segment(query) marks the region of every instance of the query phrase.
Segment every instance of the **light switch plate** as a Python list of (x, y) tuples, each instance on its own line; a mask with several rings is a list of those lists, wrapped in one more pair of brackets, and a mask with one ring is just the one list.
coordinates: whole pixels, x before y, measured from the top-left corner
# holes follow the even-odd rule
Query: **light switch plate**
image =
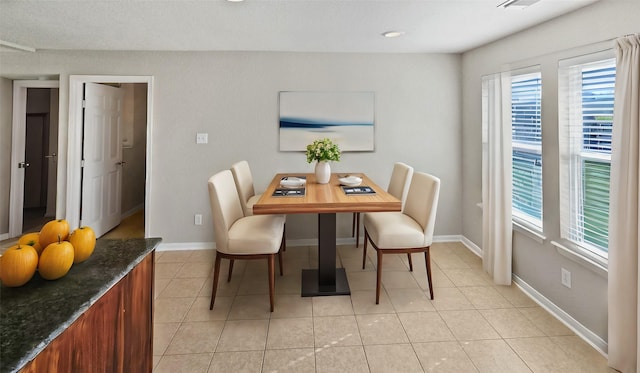
[(208, 133), (197, 133), (196, 138), (196, 143), (199, 144), (207, 144), (208, 142)]

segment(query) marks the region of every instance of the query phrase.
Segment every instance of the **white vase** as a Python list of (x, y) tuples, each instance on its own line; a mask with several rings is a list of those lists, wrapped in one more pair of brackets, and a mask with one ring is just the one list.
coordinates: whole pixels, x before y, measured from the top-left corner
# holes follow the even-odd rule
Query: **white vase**
[(330, 181), (331, 171), (329, 162), (325, 161), (319, 161), (316, 163), (315, 170), (316, 182), (320, 184), (326, 184)]

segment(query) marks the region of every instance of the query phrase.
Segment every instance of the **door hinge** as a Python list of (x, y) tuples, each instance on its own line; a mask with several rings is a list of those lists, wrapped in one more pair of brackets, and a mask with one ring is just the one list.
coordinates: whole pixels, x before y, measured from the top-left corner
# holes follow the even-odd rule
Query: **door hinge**
[(86, 100), (83, 99), (82, 102), (82, 108), (86, 108)]
[(85, 165), (85, 160), (81, 160), (81, 167), (82, 169)]

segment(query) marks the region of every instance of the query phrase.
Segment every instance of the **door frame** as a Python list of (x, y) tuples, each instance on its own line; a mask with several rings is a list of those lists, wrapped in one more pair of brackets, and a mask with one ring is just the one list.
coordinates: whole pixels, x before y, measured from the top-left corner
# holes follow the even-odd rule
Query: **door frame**
[(81, 186), (82, 137), (83, 89), (84, 83), (147, 83), (147, 105), (145, 171), (145, 238), (150, 233), (151, 227), (149, 216), (150, 207), (152, 159), (153, 90), (153, 76), (127, 76), (105, 75), (69, 75), (69, 112), (67, 172), (66, 207), (66, 218), (72, 229), (77, 228), (80, 224)]
[[(9, 212), (9, 237), (16, 237), (22, 234), (23, 207), (24, 201), (24, 172), (21, 172), (17, 165), (24, 160), (26, 128), (26, 120), (27, 88), (60, 88), (59, 80), (13, 80), (12, 130), (10, 195)], [(56, 171), (59, 177), (62, 168), (58, 161)], [(58, 140), (58, 154), (60, 154), (61, 142)], [(56, 186), (56, 190), (61, 190), (59, 181)], [(61, 123), (60, 118), (58, 118), (58, 123)], [(59, 209), (56, 207), (56, 214)]]

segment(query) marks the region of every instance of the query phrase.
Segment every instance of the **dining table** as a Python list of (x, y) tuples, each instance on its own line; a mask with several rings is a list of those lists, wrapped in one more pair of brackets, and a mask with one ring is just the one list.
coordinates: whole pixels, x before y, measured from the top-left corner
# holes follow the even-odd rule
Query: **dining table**
[[(266, 214), (318, 214), (318, 268), (302, 270), (302, 286), (301, 293), (303, 297), (314, 296), (351, 295), (345, 269), (336, 267), (336, 213), (401, 211), (401, 201), (381, 188), (363, 173), (332, 173), (328, 184), (317, 184), (314, 173), (277, 173), (260, 198), (253, 206), (253, 215)], [(343, 185), (340, 180), (348, 176), (357, 176), (363, 181), (358, 185)], [(293, 178), (304, 179), (302, 186), (283, 186), (283, 180), (289, 180)]]

